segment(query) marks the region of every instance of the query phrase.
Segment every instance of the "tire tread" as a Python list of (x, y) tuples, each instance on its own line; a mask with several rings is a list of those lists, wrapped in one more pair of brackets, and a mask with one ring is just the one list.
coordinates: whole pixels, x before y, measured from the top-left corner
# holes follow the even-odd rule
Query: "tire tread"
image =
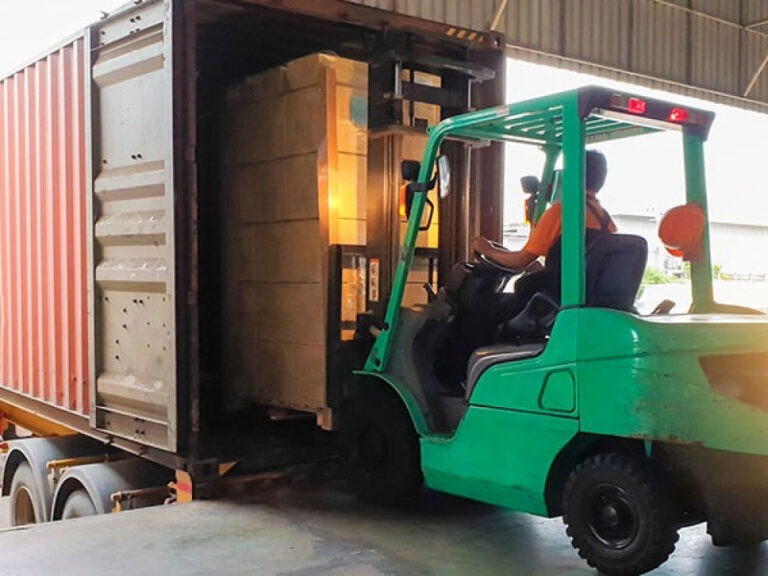
[[(673, 517), (670, 513), (671, 501), (667, 493), (648, 462), (641, 458), (620, 453), (605, 453), (589, 457), (576, 466), (568, 478), (563, 494), (562, 509), (566, 532), (571, 539), (571, 543), (581, 557), (591, 566), (610, 576), (637, 576), (652, 570), (662, 564), (673, 552), (679, 537)], [(586, 474), (593, 474), (601, 470), (617, 471), (631, 477), (648, 503), (649, 520), (654, 528), (650, 532), (649, 542), (641, 556), (621, 563), (604, 561), (595, 557), (594, 552), (578, 526), (574, 525), (570, 516), (570, 498), (578, 480)]]

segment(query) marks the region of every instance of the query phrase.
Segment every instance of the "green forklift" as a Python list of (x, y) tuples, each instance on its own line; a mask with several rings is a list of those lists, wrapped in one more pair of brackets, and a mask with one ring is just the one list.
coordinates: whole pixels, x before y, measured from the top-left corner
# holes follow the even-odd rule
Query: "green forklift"
[[(768, 507), (761, 504), (768, 493), (768, 318), (757, 311), (714, 301), (709, 245), (703, 146), (715, 115), (711, 112), (597, 87), (589, 87), (449, 118), (431, 129), (421, 163), (403, 163), (403, 177), (409, 181), (409, 220), (385, 317), (372, 329), (375, 338), (364, 368), (356, 373), (342, 411), (342, 436), (352, 485), (362, 499), (381, 504), (413, 503), (424, 484), (431, 489), (546, 517), (562, 516), (573, 545), (590, 565), (611, 576), (639, 575), (660, 566), (674, 550), (680, 528), (705, 521), (715, 546), (747, 545), (768, 539)], [(517, 315), (500, 325), (469, 335), (483, 305), (509, 287), (521, 271), (502, 268), (490, 260), (460, 263), (428, 304), (405, 308), (402, 302), (419, 232), (433, 208), (426, 193), (438, 183), (441, 196), (450, 192), (450, 166), (438, 152), (445, 139), (526, 143), (542, 148), (546, 157), (540, 179), (526, 182), (534, 222), (553, 201), (562, 201), (562, 231), (558, 259), (543, 266), (550, 278)], [(689, 260), (692, 304), (687, 313), (673, 314), (664, 302), (652, 314), (640, 315), (634, 305), (647, 260), (647, 241), (637, 235), (585, 233), (585, 149), (593, 143), (645, 135), (663, 130), (681, 132), (686, 189), (673, 201), (701, 215), (703, 223), (679, 250)], [(463, 355), (447, 344), (468, 337), (472, 350)]]

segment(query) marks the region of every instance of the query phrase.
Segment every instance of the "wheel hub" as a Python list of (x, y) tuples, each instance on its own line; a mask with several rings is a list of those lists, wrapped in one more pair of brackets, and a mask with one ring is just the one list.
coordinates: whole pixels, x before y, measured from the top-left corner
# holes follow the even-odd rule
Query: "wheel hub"
[(13, 512), (14, 526), (22, 526), (36, 523), (32, 494), (25, 488), (20, 488), (18, 492)]
[(639, 528), (637, 509), (627, 494), (621, 487), (610, 485), (599, 485), (593, 490), (589, 498), (588, 519), (589, 530), (600, 543), (614, 550), (620, 550), (629, 546), (637, 536)]

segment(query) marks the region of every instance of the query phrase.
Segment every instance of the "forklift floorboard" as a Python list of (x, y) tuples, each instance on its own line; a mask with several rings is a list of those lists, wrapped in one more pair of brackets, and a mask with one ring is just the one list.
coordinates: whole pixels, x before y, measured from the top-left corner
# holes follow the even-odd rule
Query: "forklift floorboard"
[[(0, 564), (4, 573), (16, 576), (49, 576), (54, 573), (90, 576), (161, 574), (165, 576), (220, 575), (285, 575), (310, 576), (438, 575), (579, 576), (596, 575), (571, 548), (560, 519), (541, 519), (425, 490), (419, 507), (409, 510), (384, 510), (360, 504), (336, 479), (318, 478), (296, 482), (279, 482), (239, 496), (216, 501), (202, 501), (0, 531)], [(665, 565), (650, 574), (654, 576), (690, 575), (713, 576), (756, 576), (768, 573), (768, 544), (742, 550), (713, 548), (703, 526), (683, 530), (677, 551)]]

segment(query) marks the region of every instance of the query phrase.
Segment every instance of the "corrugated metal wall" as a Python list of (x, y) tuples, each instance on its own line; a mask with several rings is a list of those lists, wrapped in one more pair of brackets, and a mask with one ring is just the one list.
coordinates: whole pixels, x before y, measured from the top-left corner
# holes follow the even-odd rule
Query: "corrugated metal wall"
[[(768, 25), (750, 26), (768, 20), (768, 0), (509, 0), (497, 29), (506, 35), (510, 55), (736, 105), (768, 112), (768, 69), (764, 70), (744, 98), (751, 81), (768, 55)], [(359, 3), (472, 29), (487, 29), (504, 0), (352, 0)]]
[(77, 413), (88, 412), (88, 384), (86, 291), (87, 271), (85, 225), (86, 201), (84, 43), (81, 37), (8, 78), (0, 81), (0, 264), (0, 386)]

